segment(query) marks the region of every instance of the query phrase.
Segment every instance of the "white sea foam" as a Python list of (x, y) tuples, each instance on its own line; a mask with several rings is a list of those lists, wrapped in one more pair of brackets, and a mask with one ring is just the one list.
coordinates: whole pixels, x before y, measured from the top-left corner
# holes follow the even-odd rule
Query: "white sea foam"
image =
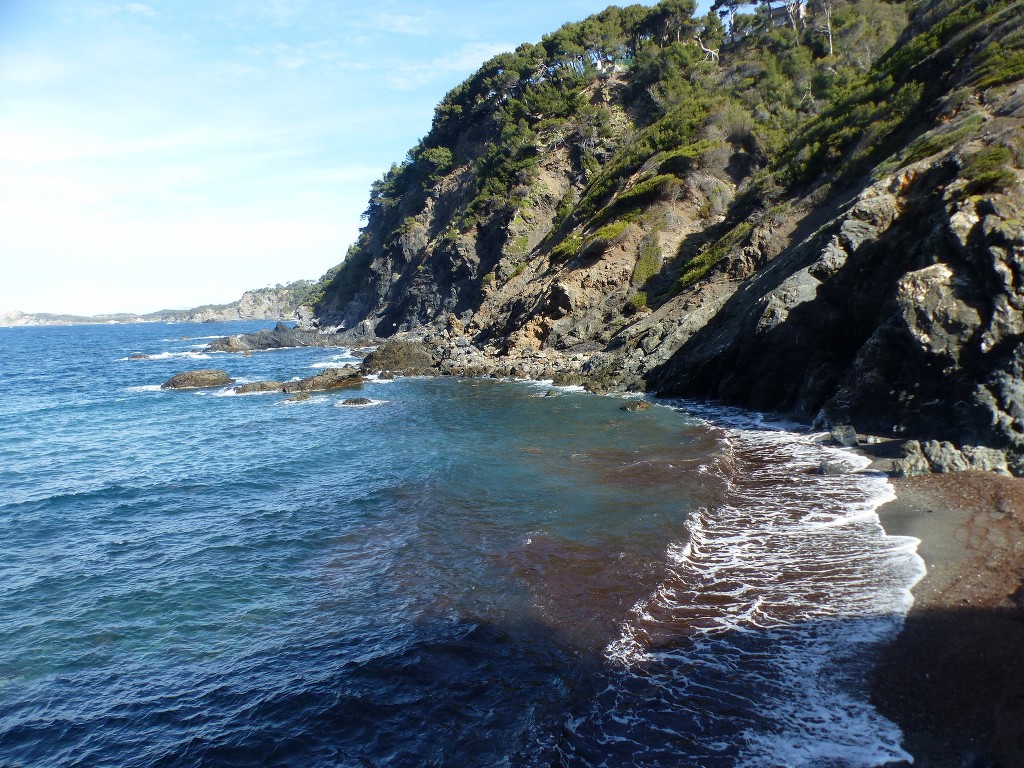
[[(810, 436), (770, 425), (765, 417), (741, 412), (686, 408), (720, 425), (726, 421), (731, 483), (723, 504), (696, 511), (687, 522), (688, 538), (667, 547), (665, 581), (636, 605), (605, 653), (625, 672), (665, 691), (665, 709), (713, 720), (713, 714), (700, 714), (701, 687), (726, 689), (741, 679), (743, 692), (735, 707), (751, 716), (730, 716), (742, 725), (730, 743), (740, 745), (736, 766), (872, 766), (905, 759), (899, 728), (870, 706), (866, 682), (875, 650), (897, 633), (912, 602), (910, 588), (925, 574), (915, 538), (886, 536), (875, 510), (896, 495), (885, 476), (864, 472), (870, 461), (847, 450), (822, 446)], [(820, 475), (809, 472), (823, 461), (844, 465), (848, 474)], [(625, 696), (597, 719), (617, 716), (632, 705)]]
[(358, 363), (360, 359), (352, 355), (348, 348), (338, 348), (340, 352), (331, 356), (326, 361), (318, 361), (309, 365), (309, 368), (315, 369), (338, 368)]
[(173, 352), (165, 352), (147, 355), (145, 358), (135, 358), (129, 357), (119, 358), (119, 361), (134, 360), (158, 360), (177, 359), (181, 358), (188, 359), (209, 359), (209, 354), (193, 351), (177, 351)]
[(225, 335), (215, 335), (213, 336), (190, 336), (186, 338), (167, 338), (160, 340), (166, 343), (175, 343), (181, 341), (198, 341), (205, 340), (209, 341), (224, 338)]
[(126, 387), (124, 391), (129, 392), (157, 392), (162, 391), (161, 385), (154, 384), (152, 385), (146, 385)]

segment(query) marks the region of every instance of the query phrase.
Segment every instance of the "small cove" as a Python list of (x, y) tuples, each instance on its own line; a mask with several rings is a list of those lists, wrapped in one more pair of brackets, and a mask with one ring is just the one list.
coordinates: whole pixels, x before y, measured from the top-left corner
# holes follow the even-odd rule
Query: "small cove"
[(351, 392), (287, 404), (277, 395), (231, 396), (229, 391), (163, 392), (154, 386), (186, 367), (223, 367), (240, 380), (287, 379), (350, 360), (342, 349), (301, 349), (200, 359), (197, 337), (262, 327), (255, 324), (16, 329), (4, 331), (4, 487), (0, 649), (0, 752), (21, 765), (639, 765), (875, 765), (901, 757), (898, 731), (869, 707), (862, 679), (876, 648), (897, 630), (919, 568), (913, 540), (886, 538), (873, 511), (892, 492), (881, 477), (807, 475), (824, 456), (858, 467), (859, 459), (743, 414), (684, 404), (624, 414), (620, 400), (526, 382), (418, 378), (366, 384), (373, 408), (333, 407)]

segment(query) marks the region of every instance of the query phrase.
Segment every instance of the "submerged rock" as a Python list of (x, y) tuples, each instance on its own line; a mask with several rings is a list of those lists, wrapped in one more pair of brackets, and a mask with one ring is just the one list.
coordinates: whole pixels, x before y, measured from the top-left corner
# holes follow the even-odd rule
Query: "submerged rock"
[(341, 405), (348, 406), (361, 406), (370, 405), (374, 402), (371, 399), (363, 397), (356, 398), (348, 398), (342, 401)]
[(631, 412), (636, 412), (649, 410), (652, 406), (649, 402), (642, 400), (632, 400), (621, 406), (620, 410)]
[(283, 391), (284, 383), (279, 381), (259, 381), (236, 386), (234, 390), (236, 394), (244, 394), (264, 392), (270, 392)]
[(213, 369), (200, 369), (177, 374), (166, 381), (161, 385), (161, 389), (192, 389), (224, 386), (236, 382), (225, 371)]

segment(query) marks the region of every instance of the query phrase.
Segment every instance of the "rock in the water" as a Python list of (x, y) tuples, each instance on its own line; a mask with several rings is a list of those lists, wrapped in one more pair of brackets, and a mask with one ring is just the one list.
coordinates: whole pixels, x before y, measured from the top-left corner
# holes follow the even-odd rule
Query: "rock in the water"
[(141, 353), (134, 353), (136, 354), (129, 355), (127, 359), (132, 360), (143, 360), (150, 359), (150, 355)]
[(324, 391), (341, 388), (362, 386), (363, 380), (359, 369), (349, 366), (342, 368), (329, 368), (314, 376), (305, 378), (299, 381), (285, 383), (281, 390), (287, 393), (301, 392)]
[(825, 461), (821, 461), (818, 466), (810, 470), (811, 474), (826, 476), (835, 476), (847, 474), (848, 472), (847, 468), (841, 464), (835, 462)]
[(179, 373), (172, 377), (161, 385), (161, 389), (191, 389), (224, 386), (236, 382), (224, 370), (202, 369)]
[(283, 391), (284, 383), (277, 381), (259, 381), (236, 386), (234, 390), (236, 394), (244, 394), (264, 392), (276, 392)]
[(305, 392), (301, 392), (290, 397), (285, 399), (285, 402), (302, 402), (310, 399), (310, 395)]
[(436, 363), (433, 356), (425, 345), (419, 342), (403, 341), (387, 341), (376, 350), (367, 355), (362, 364), (363, 374), (371, 374), (384, 372), (399, 373), (406, 375), (418, 375), (436, 372)]
[(631, 412), (636, 412), (649, 410), (651, 406), (649, 402), (642, 400), (632, 400), (620, 407), (620, 410)]
[(300, 347), (312, 347), (343, 346), (343, 339), (337, 334), (330, 334), (288, 326), (280, 321), (273, 330), (250, 334), (242, 334), (218, 339), (207, 346), (206, 351), (243, 353), (248, 351)]
[(849, 425), (840, 425), (833, 428), (830, 433), (832, 444), (845, 447), (856, 447), (858, 444), (858, 437), (855, 429)]
[(348, 398), (342, 401), (341, 405), (348, 406), (363, 406), (370, 405), (374, 402), (371, 399), (363, 397), (356, 398)]

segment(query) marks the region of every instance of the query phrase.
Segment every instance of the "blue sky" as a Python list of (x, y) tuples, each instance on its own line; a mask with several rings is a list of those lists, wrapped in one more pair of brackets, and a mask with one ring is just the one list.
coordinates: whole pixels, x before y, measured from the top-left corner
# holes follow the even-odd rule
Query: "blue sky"
[(234, 300), (246, 289), (318, 276), (340, 261), (358, 231), (370, 184), (427, 132), (436, 102), (487, 58), (607, 7), (603, 0), (449, 0), (427, 4), (395, 0), (361, 3), (344, 0), (148, 0), (142, 3), (77, 0), (0, 0), (0, 312), (141, 312)]

